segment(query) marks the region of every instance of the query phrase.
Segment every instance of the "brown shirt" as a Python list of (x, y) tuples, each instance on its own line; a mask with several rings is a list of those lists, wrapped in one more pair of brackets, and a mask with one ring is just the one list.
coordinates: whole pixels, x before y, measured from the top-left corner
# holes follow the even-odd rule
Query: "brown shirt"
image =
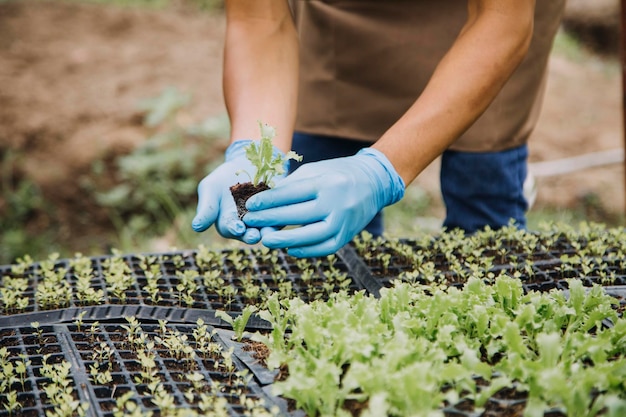
[[(300, 41), (300, 74), (298, 108), (296, 130), (308, 133), (371, 141), (377, 140), (413, 103), (425, 87), (437, 64), (453, 43), (465, 22), (467, 14), (467, 0), (290, 0)], [(547, 64), (553, 40), (559, 25), (565, 0), (537, 0), (533, 40), (526, 58), (488, 109), (467, 132), (452, 145), (452, 149), (470, 151), (504, 150), (526, 142), (537, 120), (544, 88)]]

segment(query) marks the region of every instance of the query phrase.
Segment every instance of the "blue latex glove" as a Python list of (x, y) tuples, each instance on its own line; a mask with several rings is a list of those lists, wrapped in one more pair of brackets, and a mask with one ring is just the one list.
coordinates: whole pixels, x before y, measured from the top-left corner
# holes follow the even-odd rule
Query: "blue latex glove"
[(282, 230), (262, 229), (262, 243), (269, 248), (288, 248), (288, 254), (298, 257), (324, 256), (335, 252), (348, 242), (365, 227), (382, 208), (398, 201), (404, 196), (405, 184), (385, 155), (372, 148), (365, 148), (353, 156), (326, 160), (303, 165), (273, 188), (251, 197), (245, 206), (250, 210), (244, 217), (244, 221), (248, 226), (259, 228), (293, 225), (302, 225), (301, 227)]
[[(225, 162), (203, 179), (198, 186), (198, 201), (197, 212), (192, 222), (192, 228), (197, 232), (202, 232), (214, 224), (219, 234), (226, 238), (237, 239), (249, 244), (254, 244), (260, 242), (261, 234), (258, 228), (248, 227), (238, 217), (236, 205), (230, 191), (230, 186), (250, 180), (243, 170), (253, 177), (256, 173), (256, 169), (246, 157), (246, 147), (253, 141), (249, 140), (240, 140), (232, 143), (225, 152)], [(283, 153), (279, 149), (274, 148), (274, 152)]]

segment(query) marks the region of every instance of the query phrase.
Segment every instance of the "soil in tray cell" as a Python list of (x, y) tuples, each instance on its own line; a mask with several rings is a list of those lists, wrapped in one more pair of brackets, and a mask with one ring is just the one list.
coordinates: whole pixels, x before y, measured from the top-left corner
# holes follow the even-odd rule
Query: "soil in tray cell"
[[(515, 386), (502, 388), (492, 395), (483, 406), (483, 410), (480, 414), (481, 417), (522, 417), (525, 409), (528, 398), (528, 392), (517, 390)], [(444, 410), (445, 417), (465, 417), (477, 415), (475, 405), (473, 400), (468, 398), (464, 398), (454, 405), (447, 404)], [(567, 417), (560, 410), (556, 409), (544, 413), (544, 417)], [(479, 388), (489, 384), (481, 378), (477, 378), (476, 383)], [(496, 358), (489, 363), (497, 363), (499, 359)]]
[[(483, 410), (480, 415), (482, 417), (523, 417), (524, 412), (526, 405), (526, 399), (514, 400), (499, 400), (489, 399), (483, 407)], [(469, 399), (465, 399), (451, 407), (444, 409), (444, 417), (467, 417), (476, 414), (475, 407), (473, 400)], [(559, 412), (555, 414), (545, 414), (544, 417), (567, 417)]]
[(98, 405), (101, 411), (106, 412), (112, 412), (117, 406), (115, 401), (111, 399), (105, 399), (103, 400), (98, 402)]
[(26, 351), (28, 355), (44, 355), (48, 354), (61, 353), (62, 351), (61, 347), (57, 345), (45, 345), (43, 346), (31, 346), (26, 348)]
[[(18, 394), (17, 399), (21, 406), (21, 409), (24, 410), (36, 407), (36, 398), (34, 394), (25, 392), (23, 393)], [(30, 388), (27, 389), (30, 390)]]
[(138, 360), (133, 359), (131, 360), (124, 360), (123, 364), (124, 364), (125, 369), (130, 373), (137, 373), (141, 372), (143, 368), (141, 364)]
[(190, 261), (175, 262), (164, 260), (162, 264), (162, 270), (165, 276), (176, 276), (176, 272), (191, 269), (194, 267), (194, 264)]
[[(28, 355), (35, 356), (50, 354), (51, 355), (57, 354), (62, 352), (61, 348), (58, 344), (57, 338), (55, 335), (48, 333), (42, 333), (40, 334), (23, 336), (22, 343), (23, 347)], [(22, 334), (33, 329), (20, 329)]]
[[(21, 417), (40, 417), (40, 410), (37, 408), (26, 408), (26, 407), (18, 411), (20, 412), (13, 415), (18, 415)], [(52, 408), (47, 408), (50, 409)]]
[(117, 327), (114, 328), (116, 329), (112, 331), (108, 331), (110, 340), (111, 340), (117, 349), (123, 350), (124, 346), (128, 345), (128, 339), (126, 334), (125, 334), (121, 328)]
[(52, 326), (40, 326), (34, 323), (29, 327), (23, 327), (18, 330), (22, 334), (25, 341), (32, 342), (29, 337), (33, 336), (37, 337), (36, 343), (40, 344), (56, 342), (56, 336), (55, 331)]
[[(113, 389), (107, 386), (94, 386), (94, 387), (93, 391), (96, 398), (101, 399), (108, 399), (112, 398), (114, 394)], [(119, 395), (119, 392), (116, 394)], [(117, 392), (117, 388), (116, 386), (116, 390)]]
[(9, 347), (16, 346), (20, 345), (20, 341), (18, 337), (14, 336), (11, 336), (15, 333), (13, 332), (11, 333), (7, 332), (5, 337), (1, 333), (0, 336), (0, 347)]
[(123, 298), (111, 296), (109, 299), (109, 304), (122, 305), (137, 305), (142, 303), (142, 300), (138, 296), (136, 292), (129, 291), (125, 293), (127, 297), (121, 297)]
[[(28, 358), (35, 373), (37, 375), (38, 370), (43, 364), (45, 358), (41, 355), (32, 355), (28, 357)], [(46, 364), (57, 364), (62, 362), (66, 359), (63, 354), (52, 354), (46, 358)]]
[[(14, 376), (18, 379), (9, 386), (7, 391), (15, 391), (19, 393), (30, 393), (33, 389), (33, 383), (30, 379), (28, 375), (24, 375), (23, 381), (18, 374), (14, 372)], [(0, 403), (1, 405), (1, 400)]]
[(195, 361), (191, 359), (164, 359), (163, 362), (170, 375), (185, 374), (196, 369), (197, 365)]
[(117, 351), (119, 355), (125, 362), (128, 361), (132, 361), (136, 359), (137, 355), (134, 351), (130, 350), (120, 350), (118, 349)]
[(100, 410), (106, 412), (113, 411), (117, 406), (115, 399), (119, 398), (130, 391), (131, 391), (131, 388), (124, 386), (115, 386), (110, 389), (108, 388), (102, 388), (98, 387), (93, 391), (98, 399), (98, 406)]
[(525, 294), (532, 292), (547, 292), (554, 289), (563, 289), (559, 283), (555, 281), (548, 281), (543, 283), (537, 284), (523, 284), (522, 286)]
[(413, 270), (406, 268), (399, 268), (395, 266), (384, 267), (380, 265), (370, 267), (370, 271), (372, 275), (378, 278), (391, 277), (398, 277), (402, 271)]
[(208, 370), (215, 369), (216, 360), (210, 358), (206, 358), (202, 357), (201, 362), (205, 369), (210, 369)]

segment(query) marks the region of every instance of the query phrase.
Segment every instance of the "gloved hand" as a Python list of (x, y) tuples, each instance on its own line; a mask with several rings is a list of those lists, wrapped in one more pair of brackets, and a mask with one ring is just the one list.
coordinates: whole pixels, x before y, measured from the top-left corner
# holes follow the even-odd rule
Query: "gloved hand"
[[(197, 232), (202, 232), (214, 224), (219, 234), (226, 238), (237, 239), (249, 244), (254, 244), (259, 242), (262, 237), (258, 228), (248, 227), (239, 219), (235, 202), (230, 191), (230, 186), (250, 180), (243, 170), (253, 177), (256, 173), (256, 169), (246, 157), (246, 147), (253, 141), (249, 140), (240, 140), (232, 143), (225, 152), (225, 162), (203, 179), (198, 186), (198, 201), (197, 212), (192, 222), (192, 228)], [(283, 152), (274, 147), (274, 152)]]
[(365, 148), (353, 156), (305, 164), (277, 184), (273, 189), (262, 192), (251, 197), (246, 205), (249, 211), (243, 219), (248, 226), (259, 228), (293, 225), (302, 225), (301, 227), (282, 230), (262, 229), (262, 243), (269, 248), (288, 248), (288, 254), (298, 257), (324, 256), (335, 252), (348, 242), (365, 227), (382, 208), (398, 201), (404, 196), (405, 184), (385, 155), (373, 148)]

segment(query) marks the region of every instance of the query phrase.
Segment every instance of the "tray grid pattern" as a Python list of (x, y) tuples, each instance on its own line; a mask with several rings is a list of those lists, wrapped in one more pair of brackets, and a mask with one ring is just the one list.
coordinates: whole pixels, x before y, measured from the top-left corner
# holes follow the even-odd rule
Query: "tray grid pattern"
[[(38, 263), (0, 266), (0, 367), (27, 364), (23, 373), (0, 386), (0, 417), (42, 416), (56, 412), (54, 402), (45, 391), (51, 382), (49, 367), (69, 364), (70, 370), (67, 381), (72, 399), (91, 416), (115, 417), (125, 401), (144, 415), (166, 415), (168, 407), (199, 412), (208, 407), (221, 407), (231, 416), (251, 415), (251, 411), (273, 414), (302, 416), (301, 412), (290, 410), (285, 401), (269, 393), (276, 374), (259, 365), (241, 343), (233, 342), (229, 324), (217, 316), (217, 310), (236, 318), (249, 304), (261, 308), (273, 293), (280, 298), (298, 297), (306, 301), (325, 300), (338, 291), (363, 292), (379, 297), (380, 291), (402, 281), (462, 286), (469, 275), (493, 282), (501, 273), (521, 279), (524, 291), (568, 290), (567, 279), (580, 279), (587, 288), (598, 284), (619, 301), (614, 305), (620, 317), (626, 309), (626, 238), (589, 236), (584, 238), (561, 235), (531, 235), (522, 243), (514, 238), (489, 241), (467, 238), (465, 246), (455, 246), (453, 234), (434, 239), (356, 240), (332, 256), (299, 261), (283, 252), (258, 249), (231, 249), (215, 252), (203, 249), (155, 254), (135, 254), (66, 259), (51, 258)], [(495, 416), (525, 406), (525, 400), (497, 394), (487, 401), (484, 415)], [(471, 403), (465, 400), (442, 409), (445, 416), (479, 417)], [(269, 331), (269, 324), (253, 314), (246, 327), (249, 331)], [(5, 406), (12, 402), (8, 395), (15, 395), (20, 408), (10, 412)], [(198, 328), (207, 329), (208, 339), (197, 340)], [(545, 417), (563, 417), (559, 410), (547, 412)], [(217, 350), (207, 353), (208, 345)]]

